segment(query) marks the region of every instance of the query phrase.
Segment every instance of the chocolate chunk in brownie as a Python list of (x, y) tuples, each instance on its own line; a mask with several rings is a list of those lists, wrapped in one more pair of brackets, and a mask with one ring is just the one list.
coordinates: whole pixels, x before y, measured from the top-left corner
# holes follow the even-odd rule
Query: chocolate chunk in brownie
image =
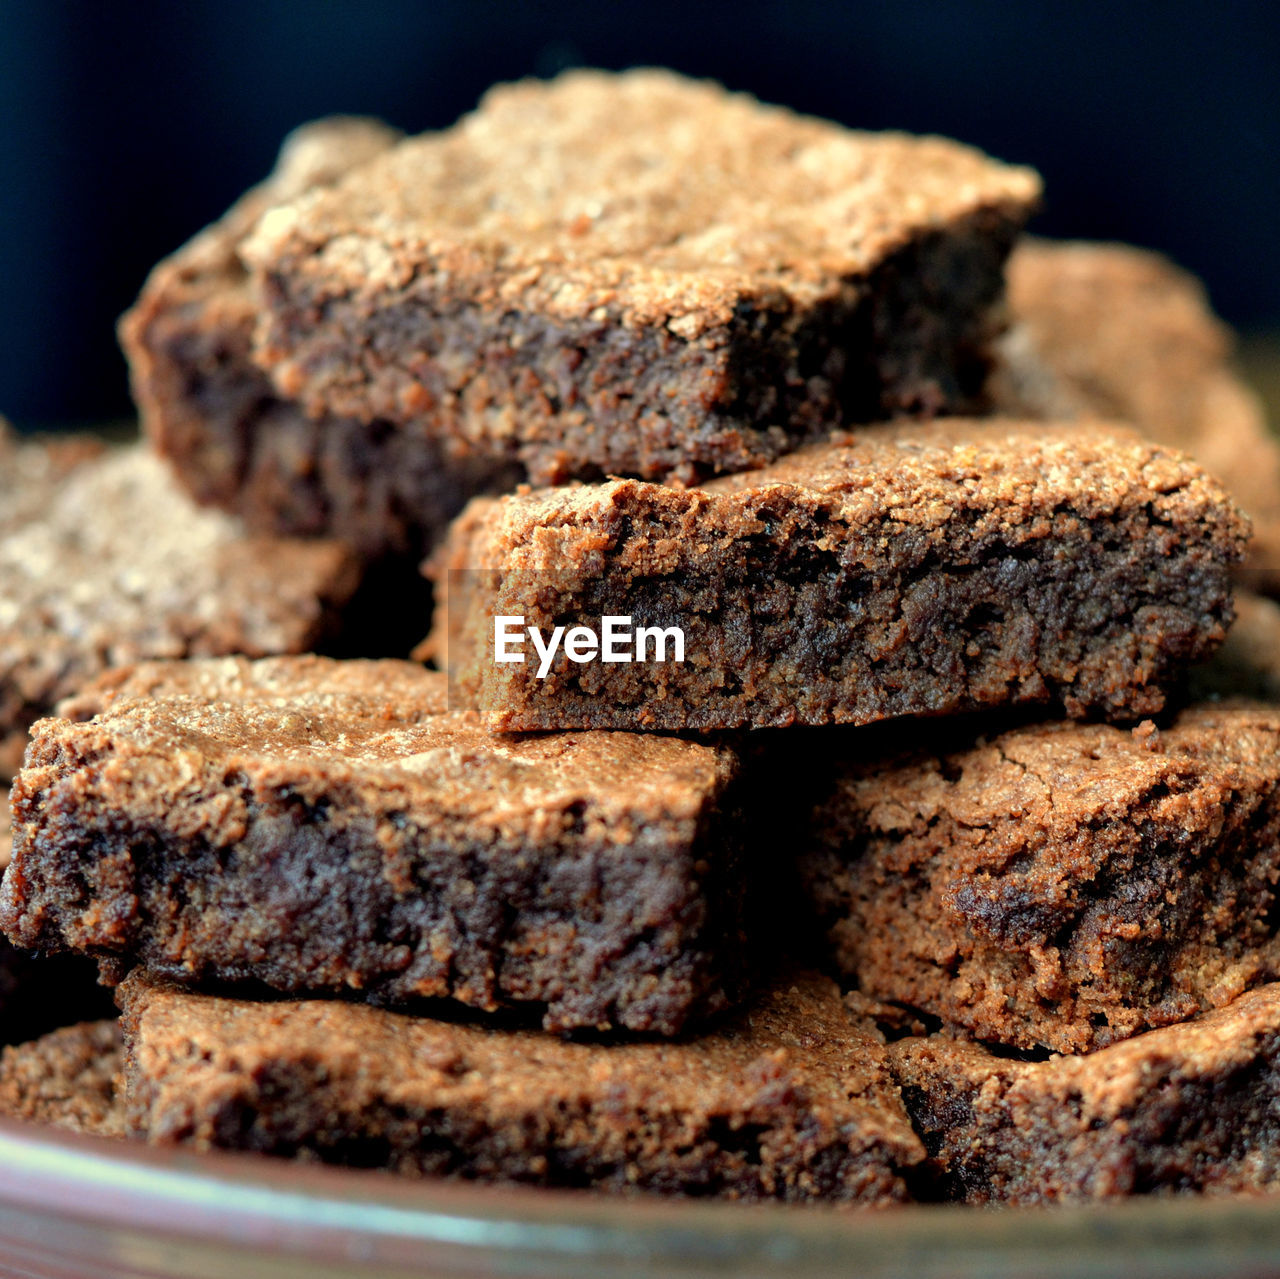
[(1028, 239), (1021, 242), (1008, 263), (1008, 297), (1015, 324), (1002, 343), (1002, 356), (991, 390), (1001, 411), (1055, 418), (1092, 415), (1131, 422), (1152, 440), (1185, 450), (1222, 482), (1253, 519), (1256, 534), (1241, 574), (1269, 593), (1280, 591), (1280, 443), (1269, 429), (1261, 400), (1241, 379), (1231, 362), (1232, 335), (1211, 310), (1200, 282), (1156, 254), (1121, 245)]
[[(608, 728), (705, 729), (871, 721), (1024, 704), (1062, 704), (1069, 714), (1133, 718), (1161, 709), (1168, 680), (1217, 646), (1231, 617), (1229, 567), (1240, 555), (1248, 528), (1220, 488), (1185, 457), (1126, 435), (998, 421), (955, 421), (933, 425), (889, 424), (805, 448), (759, 471), (732, 476), (689, 490), (628, 480), (478, 500), (460, 518), (430, 570), (448, 599), (425, 650), (446, 658), (458, 698), (477, 706), (491, 729)], [(574, 659), (563, 641), (548, 664), (524, 635), (497, 662), (497, 618), (512, 632), (535, 627), (545, 648), (557, 627), (585, 626), (599, 637), (608, 616), (630, 619), (614, 649), (633, 660), (605, 662), (584, 640)], [(681, 630), (683, 661), (670, 635), (661, 661), (652, 637), (636, 660), (639, 630)]]
[(124, 1096), (116, 1089), (123, 1066), (119, 1024), (113, 1019), (66, 1026), (33, 1041), (4, 1048), (0, 1056), (0, 1115), (103, 1136), (123, 1136), (125, 1132)]
[(979, 1045), (942, 1036), (903, 1040), (889, 1046), (889, 1059), (911, 1116), (949, 1195), (976, 1204), (1099, 1200), (1135, 1194), (1275, 1190), (1280, 1176), (1280, 985), (1263, 986), (1193, 1021), (1154, 1030), (1086, 1056), (1027, 1061), (996, 1055)]
[(747, 1009), (698, 1037), (665, 1042), (565, 1041), (534, 1030), (505, 1030), (412, 1017), (338, 1001), (260, 1003), (184, 992), (135, 973), (119, 989), (126, 1043), (127, 1112), (132, 1131), (157, 1143), (226, 1147), (423, 1174), (630, 1192), (875, 1204), (906, 1199), (902, 1173), (924, 1157), (885, 1065), (884, 1045), (872, 1023), (845, 1010), (834, 983), (810, 975), (777, 984), (756, 997)]
[(153, 269), (134, 308), (121, 320), (120, 337), (130, 363), (134, 394), (148, 436), (196, 500), (236, 513), (256, 533), (286, 536), (333, 536), (371, 557), (425, 554), (470, 495), (490, 489), (512, 487), (521, 477), (518, 467), (483, 461), (464, 448), (449, 449), (422, 435), (327, 415), (313, 418), (275, 393), (268, 378), (249, 358), (257, 312), (236, 248), (268, 207), (308, 190), (328, 185), (392, 145), (400, 134), (372, 120), (336, 117), (301, 127), (286, 140), (273, 175), (238, 201), (226, 215)]
[(1277, 601), (1242, 590), (1237, 590), (1234, 597), (1237, 616), (1222, 646), (1207, 663), (1191, 672), (1189, 686), (1193, 700), (1227, 697), (1246, 697), (1280, 702), (1280, 605)]
[(799, 869), (824, 924), (837, 967), (869, 996), (913, 1005), (981, 1039), (1025, 1049), (1088, 1050), (1226, 1003), (1254, 984), (1280, 977), (1280, 896), (1280, 708), (1261, 704), (1225, 703), (1189, 707), (1164, 729), (1148, 721), (1133, 730), (1058, 722), (1024, 726), (941, 753), (932, 749), (905, 759), (856, 758), (856, 741), (821, 783)]
[(309, 409), (380, 422), (526, 466), (536, 484), (614, 474), (686, 478), (759, 465), (832, 425), (971, 404), (982, 386), (1007, 251), (1039, 196), (1039, 178), (945, 139), (853, 132), (666, 72), (643, 70), (618, 75), (588, 71), (496, 88), (452, 129), (403, 141), (336, 184), (270, 211), (242, 246), (264, 310), (254, 354), (283, 396)]
[(0, 738), (9, 739), (0, 761), (15, 766), (30, 723), (109, 666), (145, 659), (242, 653), (255, 656), (306, 651), (331, 634), (360, 580), (353, 554), (334, 542), (246, 538), (235, 520), (196, 509), (174, 486), (162, 461), (138, 446), (120, 447), (63, 468), (57, 448), (0, 434), (0, 502), (9, 485), (21, 486), (22, 501), (0, 507)]
[(91, 721), (41, 720), (14, 789), (14, 855), (0, 898), (0, 921), (18, 945), (88, 952), (102, 960), (111, 979), (136, 964), (180, 981), (247, 980), (283, 991), (345, 992), (380, 1003), (446, 996), (488, 1010), (516, 1004), (541, 1013), (548, 1029), (615, 1026), (669, 1034), (730, 1004), (740, 993), (746, 960), (742, 918), (754, 879), (735, 811), (738, 758), (731, 749), (662, 737), (602, 733), (496, 739), (468, 712), (447, 710), (445, 676), (409, 663), (336, 661), (308, 658), (152, 664), (112, 675), (64, 709), (71, 715), (99, 712)]

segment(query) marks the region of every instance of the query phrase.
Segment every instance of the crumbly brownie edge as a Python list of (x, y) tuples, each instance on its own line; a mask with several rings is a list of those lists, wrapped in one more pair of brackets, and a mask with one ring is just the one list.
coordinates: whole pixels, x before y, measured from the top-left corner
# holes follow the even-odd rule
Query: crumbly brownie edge
[(318, 298), (287, 253), (257, 276), (263, 318), (255, 357), (272, 371), (280, 395), (300, 400), (314, 416), (328, 412), (364, 420), (389, 422), (476, 450), (496, 462), (521, 463), (537, 485), (610, 475), (691, 479), (757, 467), (834, 426), (909, 412), (957, 411), (975, 406), (987, 371), (1005, 259), (1029, 211), (1024, 206), (995, 203), (944, 229), (917, 234), (864, 277), (848, 278), (817, 306), (800, 307), (783, 295), (742, 296), (730, 320), (689, 339), (668, 327), (626, 325), (610, 314), (573, 323), (486, 306), (467, 289), (442, 295), (427, 274), (374, 301), (324, 297), (325, 325), (314, 324)]
[(1233, 1193), (1274, 1190), (1280, 1182), (1280, 1127), (1273, 1102), (1280, 1084), (1280, 1022), (1274, 985), (1249, 993), (1230, 1006), (1196, 1021), (1154, 1031), (1090, 1055), (1024, 1062), (996, 1056), (979, 1045), (940, 1037), (902, 1040), (889, 1046), (889, 1061), (914, 1125), (927, 1149), (937, 1192), (973, 1204), (1022, 1204), (1094, 1201), (1138, 1194)]
[[(226, 793), (155, 793), (148, 788), (146, 754), (114, 742), (108, 727), (46, 719), (37, 724), (26, 767), (15, 784), (14, 867), (0, 891), (0, 923), (21, 946), (88, 952), (116, 980), (134, 963), (181, 982), (250, 981), (288, 992), (359, 990), (366, 999), (387, 1004), (447, 996), (488, 1009), (516, 1004), (543, 1008), (548, 1029), (613, 1025), (669, 1035), (738, 1001), (750, 968), (744, 917), (756, 872), (737, 805), (735, 756), (720, 749), (715, 785), (701, 800), (697, 817), (651, 816), (623, 845), (593, 817), (589, 805), (541, 813), (533, 826), (472, 825), (445, 812), (406, 821), (393, 790), (375, 809), (340, 776), (318, 790), (280, 764), (226, 778)], [(208, 813), (242, 803), (244, 835), (232, 847), (213, 841), (204, 825)]]
[[(835, 768), (810, 819), (809, 844), (799, 858), (800, 878), (827, 935), (831, 962), (870, 996), (912, 1005), (980, 1039), (1025, 1050), (1086, 1052), (1224, 1004), (1251, 986), (1280, 977), (1280, 937), (1274, 929), (1275, 878), (1280, 871), (1280, 720), (1271, 707), (1241, 708), (1238, 713), (1209, 707), (1191, 714), (1222, 716), (1209, 745), (1148, 755), (1152, 764), (1112, 785), (1097, 764), (1082, 772), (1060, 757), (1033, 755), (1012, 731), (972, 750), (878, 767), (857, 763)], [(1092, 760), (1110, 760), (1120, 732), (1102, 725), (1054, 728)], [(983, 814), (981, 797), (957, 788), (968, 769), (992, 769), (993, 811)], [(1270, 760), (1232, 762), (1232, 744), (1256, 732), (1273, 741)], [(1017, 804), (1007, 797), (1010, 786), (1020, 786)], [(931, 796), (913, 809), (912, 795)]]

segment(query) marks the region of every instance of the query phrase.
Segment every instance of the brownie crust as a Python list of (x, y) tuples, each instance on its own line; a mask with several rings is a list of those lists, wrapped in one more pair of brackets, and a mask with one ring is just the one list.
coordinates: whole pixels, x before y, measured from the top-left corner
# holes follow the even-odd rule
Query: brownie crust
[[(1229, 568), (1241, 555), (1248, 528), (1219, 487), (1186, 458), (1124, 434), (1006, 422), (956, 420), (945, 424), (880, 426), (807, 447), (761, 471), (724, 477), (693, 491), (626, 480), (475, 501), (430, 566), (437, 593), (436, 631), (422, 651), (447, 662), (459, 704), (476, 706), (492, 730), (605, 728), (678, 730), (847, 723), (1030, 704), (1061, 705), (1071, 715), (1135, 719), (1163, 707), (1167, 682), (1219, 644), (1231, 619)], [(685, 661), (573, 662), (562, 648), (543, 678), (538, 661), (496, 662), (493, 630), (498, 616), (517, 616), (549, 637), (555, 625), (600, 627), (603, 616), (631, 616), (633, 626), (683, 628)]]
[(82, 1023), (61, 1028), (30, 1042), (4, 1048), (0, 1056), (0, 1116), (102, 1136), (122, 1137), (126, 1131), (123, 1098), (117, 1087), (123, 1066), (119, 1025), (114, 1019)]
[(0, 509), (0, 740), (0, 781), (8, 781), (31, 722), (110, 666), (146, 659), (244, 654), (255, 656), (306, 651), (332, 639), (361, 578), (353, 553), (334, 542), (247, 538), (237, 522), (217, 513), (199, 511), (177, 489), (162, 462), (139, 445), (104, 450), (92, 441), (78, 449), (74, 466), (63, 465), (68, 450), (0, 435), (0, 496), (11, 486), (22, 488), (23, 499)]
[(126, 1041), (127, 1111), (132, 1132), (157, 1143), (232, 1148), (424, 1174), (613, 1191), (865, 1204), (897, 1203), (908, 1197), (901, 1174), (924, 1157), (885, 1066), (884, 1045), (871, 1024), (846, 1012), (831, 982), (807, 975), (766, 990), (743, 1012), (701, 1036), (673, 1042), (569, 1042), (532, 1030), (509, 1031), (416, 1018), (336, 1001), (257, 1003), (185, 993), (134, 973), (119, 990)]
[(194, 499), (241, 516), (252, 531), (268, 536), (335, 537), (369, 558), (425, 555), (470, 495), (513, 486), (523, 477), (518, 468), (483, 461), (464, 448), (449, 449), (420, 434), (328, 415), (311, 418), (295, 403), (279, 396), (249, 355), (258, 313), (237, 248), (258, 220), (273, 204), (330, 184), (394, 144), (400, 134), (375, 120), (337, 117), (305, 125), (288, 136), (272, 175), (154, 270), (119, 328), (144, 429)]
[(471, 714), (446, 709), (445, 676), (402, 662), (342, 662), (306, 657), (280, 660), (156, 663), (112, 674), (63, 710), (93, 720), (47, 719), (36, 724), (25, 767), (14, 784), (15, 854), (0, 894), (0, 924), (20, 946), (91, 953), (114, 981), (135, 964), (180, 982), (245, 981), (288, 992), (336, 992), (384, 1003), (447, 997), (488, 1010), (516, 1005), (541, 1013), (548, 1029), (618, 1026), (668, 1035), (735, 1002), (745, 977), (744, 914), (753, 878), (736, 813), (737, 755), (729, 748), (663, 737), (602, 734), (493, 739)]
[(498, 87), (452, 129), (403, 141), (340, 182), (270, 211), (242, 246), (262, 312), (254, 354), (282, 396), (318, 413), (391, 423), (497, 460), (521, 463), (539, 485), (612, 474), (685, 479), (760, 465), (833, 424), (972, 405), (982, 387), (1006, 255), (1039, 196), (1039, 178), (943, 139), (856, 133), (662, 71), (586, 72)]
[(1031, 240), (1021, 241), (1008, 264), (1008, 298), (1013, 324), (1002, 345), (991, 393), (998, 411), (1057, 419), (1092, 416), (1131, 422), (1152, 440), (1186, 451), (1222, 483), (1252, 518), (1255, 535), (1240, 571), (1243, 580), (1270, 594), (1280, 593), (1280, 444), (1269, 427), (1261, 400), (1242, 379), (1232, 360), (1234, 336), (1212, 311), (1200, 282), (1156, 253), (1116, 244)]
[(998, 1056), (979, 1045), (939, 1035), (890, 1044), (889, 1057), (909, 1111), (947, 1196), (978, 1205), (1097, 1201), (1135, 1194), (1230, 1193), (1275, 1190), (1280, 1180), (1280, 987), (1269, 984), (1193, 1021), (1154, 1030), (1084, 1057), (1057, 1057), (1031, 1062)]
[(799, 865), (806, 890), (824, 924), (835, 965), (867, 995), (919, 1008), (979, 1039), (1023, 1049), (1084, 1052), (1228, 1003), (1251, 986), (1280, 977), (1276, 882), (1280, 877), (1280, 712), (1273, 705), (1226, 703), (1187, 708), (1164, 729), (1147, 722), (1133, 730), (1058, 722), (1022, 727), (937, 755), (928, 752), (893, 761), (846, 758), (832, 762)]

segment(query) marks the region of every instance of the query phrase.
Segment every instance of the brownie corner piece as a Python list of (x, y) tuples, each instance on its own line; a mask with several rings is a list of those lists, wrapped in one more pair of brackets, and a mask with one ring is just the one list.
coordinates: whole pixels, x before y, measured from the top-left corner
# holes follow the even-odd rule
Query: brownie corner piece
[(127, 1058), (127, 1107), (133, 1132), (154, 1142), (229, 1147), (343, 1163), (378, 1163), (402, 1172), (621, 1192), (877, 1205), (908, 1199), (904, 1175), (924, 1158), (873, 1026), (845, 1011), (833, 982), (800, 974), (760, 990), (742, 1010), (678, 1042), (565, 1040), (541, 1032), (411, 1017), (340, 1001), (260, 1003), (188, 993), (135, 972), (120, 989)]
[[(1221, 642), (1232, 616), (1230, 567), (1242, 556), (1248, 525), (1221, 488), (1189, 459), (1118, 428), (956, 419), (926, 425), (890, 423), (808, 445), (758, 471), (726, 476), (688, 490), (627, 479), (478, 500), (460, 519), (430, 567), (439, 592), (432, 649), (445, 660), (458, 695), (498, 731), (606, 728), (680, 731), (852, 723), (1030, 705), (1061, 706), (1069, 715), (1133, 720), (1162, 709), (1168, 687)], [(607, 617), (627, 623), (621, 655), (606, 659), (603, 629)], [(595, 644), (571, 652), (567, 638), (582, 627)]]
[(388, 1004), (448, 997), (488, 1010), (515, 1005), (540, 1010), (549, 1029), (617, 1026), (669, 1035), (735, 1003), (744, 990), (748, 965), (744, 921), (754, 884), (753, 863), (738, 811), (738, 755), (730, 746), (620, 733), (493, 738), (470, 713), (448, 710), (444, 676), (405, 662), (303, 658), (146, 664), (105, 678), (66, 709), (83, 718), (41, 720), (15, 787), (14, 869), (0, 890), (0, 922), (19, 945), (88, 952), (121, 973), (134, 964), (182, 982), (251, 981), (285, 992), (345, 992)]
[(902, 1002), (982, 1040), (1026, 1051), (1087, 1052), (1226, 1004), (1244, 990), (1280, 977), (1276, 882), (1280, 861), (1280, 708), (1257, 703), (1225, 702), (1190, 706), (1159, 728), (1150, 720), (1130, 732), (1102, 724), (1040, 723), (884, 760), (835, 759), (819, 789), (799, 870), (839, 971), (872, 997)]
[(450, 130), (407, 139), (338, 184), (271, 211), (244, 244), (263, 314), (254, 355), (283, 395), (308, 407), (458, 441), (523, 464), (538, 484), (613, 474), (694, 477), (758, 465), (834, 424), (973, 405), (982, 387), (1006, 254), (1039, 197), (1039, 178), (945, 139), (854, 132), (661, 71), (570, 72), (553, 81), (500, 86)]
[(1274, 1102), (1280, 1077), (1280, 987), (1271, 983), (1190, 1021), (1153, 1030), (1083, 1056), (1052, 1056), (1045, 1060), (1019, 1060), (972, 1042), (941, 1035), (900, 1040), (887, 1048), (890, 1066), (946, 1196), (975, 1204), (1081, 1202), (1152, 1193), (1228, 1193), (1274, 1191), (1280, 1183), (1280, 1131)]

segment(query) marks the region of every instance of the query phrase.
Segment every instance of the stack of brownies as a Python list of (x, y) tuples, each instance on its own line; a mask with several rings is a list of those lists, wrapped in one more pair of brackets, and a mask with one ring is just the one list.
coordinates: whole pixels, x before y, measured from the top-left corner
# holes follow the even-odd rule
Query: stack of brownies
[(1280, 707), (1218, 694), (1280, 688), (1280, 608), (1248, 596), (1248, 627), (1214, 658), (1234, 619), (1233, 583), (1280, 591), (1280, 454), (1195, 283), (1152, 256), (1116, 247), (1018, 242), (1039, 195), (1038, 178), (944, 139), (856, 133), (657, 71), (502, 86), (451, 130), (409, 139), (362, 120), (323, 121), (292, 136), (272, 177), (155, 270), (121, 328), (148, 444), (1, 442), (0, 641), (0, 732), (26, 752), (12, 787), (12, 858), (0, 895), (15, 989), (56, 980), (62, 1013), (92, 995), (86, 956), (122, 1011), (5, 1049), (0, 1111), (105, 1133), (499, 1182), (866, 1204), (919, 1199), (1022, 1201), (1280, 1185)]

